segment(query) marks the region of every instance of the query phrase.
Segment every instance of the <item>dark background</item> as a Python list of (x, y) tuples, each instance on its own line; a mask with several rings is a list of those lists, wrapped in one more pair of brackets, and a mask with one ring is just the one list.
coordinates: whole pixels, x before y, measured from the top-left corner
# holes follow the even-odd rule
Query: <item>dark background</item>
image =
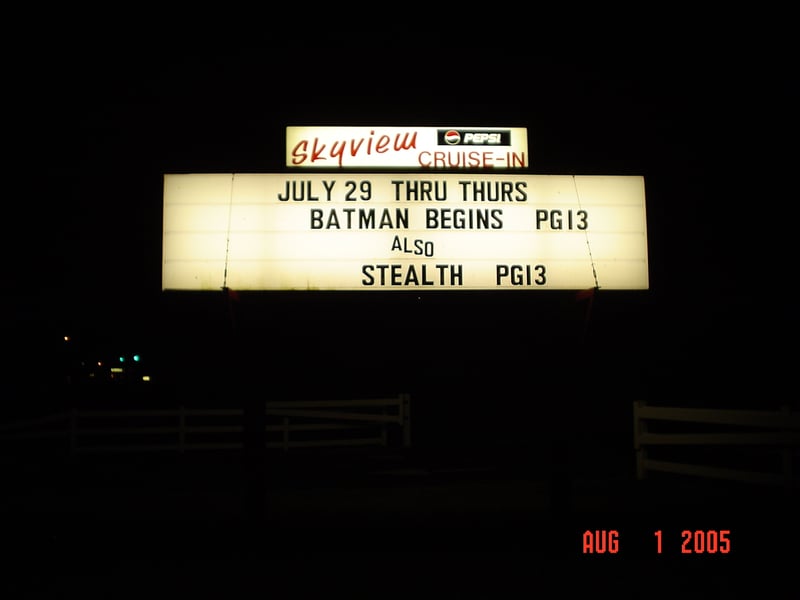
[[(53, 339), (69, 332), (87, 346), (137, 345), (161, 372), (160, 381), (192, 379), (195, 367), (234, 353), (258, 374), (258, 390), (297, 386), (299, 373), (318, 372), (313, 381), (347, 394), (501, 385), (527, 394), (532, 385), (556, 403), (565, 379), (597, 389), (601, 378), (629, 398), (670, 393), (713, 401), (728, 387), (767, 403), (790, 367), (782, 340), (791, 341), (796, 322), (791, 293), (790, 243), (794, 209), (788, 190), (797, 84), (777, 19), (753, 19), (750, 28), (776, 33), (747, 38), (738, 19), (720, 23), (671, 15), (656, 29), (654, 21), (600, 15), (560, 27), (486, 26), (485, 33), (452, 24), (461, 43), (447, 43), (439, 28), (396, 21), (366, 30), (352, 24), (333, 27), (288, 26), (281, 36), (224, 35), (170, 21), (118, 27), (42, 29), (9, 69), (8, 116), (14, 170), (7, 204), (6, 319), (16, 371), (41, 379)], [(531, 174), (643, 175), (645, 179), (651, 289), (628, 292), (599, 290), (589, 314), (570, 292), (541, 291), (497, 292), (244, 293), (236, 309), (237, 339), (228, 341), (231, 315), (221, 294), (164, 293), (160, 290), (163, 174), (190, 172), (284, 172), (286, 125), (442, 125), (527, 127)]]
[[(423, 9), (411, 20), (396, 14), (359, 21), (345, 9), (271, 18), (222, 10), (205, 25), (132, 14), (51, 16), (17, 23), (25, 34), (6, 54), (7, 193), (4, 198), (5, 274), (3, 278), (3, 420), (81, 404), (246, 406), (254, 400), (306, 397), (368, 397), (411, 393), (415, 447), (422, 451), (461, 448), (475, 456), (509, 447), (532, 453), (542, 439), (563, 450), (573, 441), (617, 456), (626, 474), (632, 467), (631, 403), (640, 400), (668, 405), (773, 408), (793, 402), (797, 326), (793, 244), (797, 77), (784, 15), (668, 13), (521, 15), (511, 12), (465, 14), (459, 5), (458, 20), (433, 24)], [(161, 290), (162, 185), (164, 173), (284, 172), (286, 125), (527, 127), (531, 174), (642, 175), (645, 182), (651, 289), (640, 291), (597, 290), (591, 308), (572, 291), (436, 292), (242, 292), (232, 311), (222, 293), (166, 293)], [(83, 357), (139, 351), (156, 377), (145, 393), (110, 393), (64, 383)], [(542, 479), (563, 475), (565, 467), (543, 460)], [(75, 335), (77, 350), (64, 352), (64, 334)]]

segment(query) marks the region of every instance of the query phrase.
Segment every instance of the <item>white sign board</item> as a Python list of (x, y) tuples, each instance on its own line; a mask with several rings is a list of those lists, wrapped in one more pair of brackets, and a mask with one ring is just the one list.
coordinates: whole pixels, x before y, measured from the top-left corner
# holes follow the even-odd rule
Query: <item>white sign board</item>
[(648, 262), (644, 178), (640, 176), (610, 176), (407, 174), (171, 174), (164, 177), (163, 250), (162, 289), (167, 290), (219, 290), (224, 287), (236, 290), (435, 290), (590, 289), (648, 289)]
[(504, 170), (528, 168), (529, 162), (526, 128), (472, 127), (344, 127), (326, 126), (293, 127), (286, 127), (286, 166), (294, 168), (383, 168)]

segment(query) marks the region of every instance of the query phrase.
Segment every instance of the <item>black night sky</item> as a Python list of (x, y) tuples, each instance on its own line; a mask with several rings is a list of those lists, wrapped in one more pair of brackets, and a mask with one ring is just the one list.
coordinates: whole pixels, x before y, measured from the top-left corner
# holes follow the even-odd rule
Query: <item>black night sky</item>
[[(346, 36), (316, 36), (317, 46), (209, 44), (188, 35), (166, 42), (156, 35), (147, 43), (113, 35), (77, 39), (19, 66), (11, 129), (23, 134), (22, 172), (12, 188), (20, 191), (10, 210), (23, 212), (12, 227), (7, 324), (14, 330), (61, 328), (113, 336), (147, 336), (157, 348), (172, 326), (210, 336), (228, 316), (213, 297), (177, 298), (160, 290), (162, 185), (164, 173), (284, 172), (284, 128), (290, 124), (527, 126), (532, 174), (633, 174), (645, 177), (651, 290), (641, 293), (600, 292), (592, 316), (592, 340), (647, 361), (646, 370), (685, 361), (707, 365), (745, 358), (753, 349), (764, 362), (775, 333), (787, 331), (793, 321), (787, 278), (780, 268), (789, 252), (785, 228), (791, 203), (782, 188), (788, 157), (781, 151), (795, 122), (789, 108), (797, 85), (785, 68), (780, 39), (751, 46), (725, 34), (711, 35), (697, 22), (678, 36), (662, 37), (635, 29), (581, 31), (581, 45), (555, 44), (557, 34), (534, 36), (530, 43), (485, 49), (443, 46), (420, 49), (402, 28), (363, 46)], [(330, 352), (342, 346), (336, 327), (358, 333), (372, 356), (402, 350), (401, 363), (423, 365), (444, 360), (506, 359), (509, 347), (550, 355), (549, 344), (573, 343), (568, 334), (550, 325), (570, 299), (561, 293), (413, 294), (248, 294), (239, 316), (245, 332), (264, 327), (271, 331), (270, 349), (312, 336)], [(432, 360), (402, 346), (408, 326), (445, 347), (451, 337), (465, 336)], [(377, 60), (366, 61), (372, 47)]]
[[(138, 347), (152, 362), (159, 381), (153, 396), (136, 399), (144, 404), (171, 404), (192, 393), (199, 405), (244, 406), (254, 397), (412, 395), (419, 452), (444, 453), (453, 447), (477, 454), (514, 446), (531, 453), (530, 435), (557, 437), (566, 418), (574, 419), (574, 435), (624, 450), (630, 447), (632, 402), (773, 409), (785, 403), (793, 382), (797, 322), (790, 242), (795, 211), (791, 186), (796, 135), (797, 76), (784, 35), (747, 37), (743, 27), (671, 17), (658, 29), (653, 21), (618, 28), (588, 24), (545, 31), (541, 25), (489, 28), (503, 39), (476, 38), (452, 45), (441, 32), (398, 25), (366, 37), (356, 29), (297, 32), (302, 39), (249, 37), (212, 43), (208, 34), (172, 36), (166, 24), (155, 33), (58, 34), (39, 53), (29, 49), (6, 73), (6, 123), (14, 138), (5, 230), (8, 244), (3, 295), (7, 374), (2, 382), (9, 419), (96, 401), (61, 389), (60, 335), (75, 335), (87, 349)], [(164, 173), (283, 173), (286, 125), (527, 127), (531, 174), (643, 175), (646, 188), (650, 290), (631, 292), (598, 289), (590, 310), (569, 291), (471, 292), (244, 292), (231, 313), (222, 293), (166, 293), (161, 290), (162, 189)]]

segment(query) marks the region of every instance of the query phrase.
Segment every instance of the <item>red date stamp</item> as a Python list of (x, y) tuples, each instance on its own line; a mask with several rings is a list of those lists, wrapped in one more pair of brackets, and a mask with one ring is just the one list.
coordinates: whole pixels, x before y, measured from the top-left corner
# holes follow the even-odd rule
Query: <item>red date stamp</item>
[[(724, 555), (731, 554), (731, 529), (681, 529), (678, 534), (667, 534), (661, 529), (652, 531), (651, 551), (656, 554), (705, 555)], [(581, 540), (581, 550), (583, 554), (611, 555), (618, 554), (623, 548), (625, 541), (619, 531), (615, 529), (584, 530)]]
[[(704, 530), (700, 529), (692, 530), (685, 529), (680, 532), (680, 554), (728, 554), (731, 550), (730, 530), (726, 529), (714, 529)], [(663, 550), (663, 534), (661, 530), (656, 530), (654, 534), (656, 541), (657, 552), (661, 554)]]

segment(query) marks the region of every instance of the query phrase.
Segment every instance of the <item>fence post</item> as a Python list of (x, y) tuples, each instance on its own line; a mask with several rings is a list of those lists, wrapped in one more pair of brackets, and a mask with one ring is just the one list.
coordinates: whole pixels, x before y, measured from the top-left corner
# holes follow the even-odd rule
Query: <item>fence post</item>
[[(787, 444), (782, 447), (782, 472), (785, 484), (788, 486), (792, 484), (793, 473), (792, 456), (792, 450), (791, 445)], [(791, 407), (788, 405), (782, 405), (780, 411), (781, 416), (785, 417), (789, 417), (791, 413)]]
[(179, 408), (179, 442), (178, 446), (180, 455), (184, 453), (185, 437), (185, 412), (184, 407), (182, 404)]
[(68, 428), (69, 452), (70, 456), (75, 456), (77, 453), (77, 408), (70, 408)]
[[(380, 425), (380, 432), (381, 442), (382, 446), (387, 447), (388, 443), (389, 423), (385, 421)], [(380, 413), (385, 416), (392, 414), (387, 405), (383, 405), (381, 408)], [(402, 416), (402, 403), (398, 397), (398, 415)]]
[(646, 469), (645, 465), (646, 459), (646, 450), (641, 443), (641, 434), (646, 432), (646, 425), (640, 414), (640, 410), (646, 405), (641, 401), (635, 401), (633, 404), (633, 424), (634, 446), (636, 462), (636, 478), (640, 480), (644, 479), (646, 474)]
[(411, 443), (410, 418), (410, 394), (400, 394), (400, 406), (402, 413), (403, 444), (404, 447), (410, 447)]

